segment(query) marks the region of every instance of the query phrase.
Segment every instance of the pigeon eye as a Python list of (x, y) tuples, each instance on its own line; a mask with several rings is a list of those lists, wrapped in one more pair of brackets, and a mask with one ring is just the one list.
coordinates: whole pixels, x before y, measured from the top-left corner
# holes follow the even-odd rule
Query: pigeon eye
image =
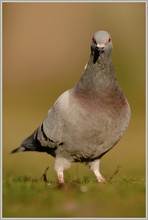
[(96, 41), (93, 36), (92, 41), (94, 43), (96, 43)]
[(111, 40), (111, 39), (110, 37), (108, 40), (108, 44)]

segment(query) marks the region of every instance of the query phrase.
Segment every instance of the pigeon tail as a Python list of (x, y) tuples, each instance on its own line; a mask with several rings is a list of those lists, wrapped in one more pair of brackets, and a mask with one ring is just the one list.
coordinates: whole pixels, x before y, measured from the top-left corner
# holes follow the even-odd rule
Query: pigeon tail
[(21, 152), (21, 151), (25, 151), (25, 147), (21, 146), (17, 148), (10, 152), (12, 153)]
[(21, 152), (26, 151), (30, 151), (45, 152), (52, 155), (53, 156), (55, 156), (54, 150), (55, 150), (57, 149), (52, 150), (54, 149), (52, 149), (48, 147), (42, 146), (38, 139), (37, 138), (38, 128), (36, 131), (22, 142), (21, 146), (13, 150), (11, 153)]

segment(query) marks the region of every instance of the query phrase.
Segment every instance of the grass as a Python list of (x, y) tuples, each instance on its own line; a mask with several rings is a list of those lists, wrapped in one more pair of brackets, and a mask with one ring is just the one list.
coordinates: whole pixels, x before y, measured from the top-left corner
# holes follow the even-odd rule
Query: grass
[(121, 217), (125, 218), (136, 217), (145, 217), (145, 180), (124, 176), (114, 178), (109, 182), (105, 184), (98, 184), (94, 178), (90, 178), (86, 177), (75, 179), (71, 179), (67, 178), (65, 186), (61, 187), (57, 185), (56, 181), (50, 181), (45, 182), (38, 179), (34, 179), (28, 176), (8, 176), (3, 181), (3, 217), (7, 218), (10, 217), (22, 217), (27, 218), (32, 217), (37, 218), (50, 217), (86, 217), (97, 217), (95, 218), (108, 217), (117, 218)]

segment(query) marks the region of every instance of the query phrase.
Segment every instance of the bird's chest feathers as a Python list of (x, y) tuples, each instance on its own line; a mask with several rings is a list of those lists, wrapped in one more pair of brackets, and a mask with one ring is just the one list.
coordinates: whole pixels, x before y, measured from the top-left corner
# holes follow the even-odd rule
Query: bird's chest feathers
[(111, 112), (115, 114), (120, 114), (122, 111), (126, 106), (126, 100), (121, 90), (117, 88), (117, 91), (116, 89), (112, 90), (109, 90), (109, 88), (106, 88), (106, 91), (105, 89), (98, 91), (88, 92), (90, 91), (84, 91), (74, 92), (73, 95), (73, 99), (74, 103), (80, 107), (84, 111), (94, 114), (99, 114), (101, 110), (102, 111), (108, 113), (106, 112)]
[[(124, 129), (124, 120), (126, 116), (124, 115), (124, 111), (122, 111), (124, 104), (123, 100), (117, 102), (121, 106), (117, 108), (115, 101), (110, 97), (106, 97), (106, 99), (101, 100), (96, 97), (92, 99), (91, 97), (87, 96), (87, 98), (81, 97), (76, 94), (72, 90), (66, 94), (66, 98), (62, 109), (64, 121), (64, 128), (63, 139), (64, 139), (68, 136), (71, 142), (71, 136), (74, 143), (77, 142), (81, 139), (85, 140), (90, 138), (95, 147), (99, 143), (104, 139), (104, 135), (109, 134), (113, 131), (118, 134), (117, 137), (118, 138)], [(101, 131), (107, 131), (105, 133)], [(114, 103), (114, 106), (111, 104)], [(65, 136), (66, 133), (66, 137)]]
[(83, 130), (92, 130), (90, 129), (98, 130), (98, 127), (102, 128), (101, 127), (101, 126), (106, 127), (110, 126), (111, 128), (114, 123), (114, 122), (118, 123), (118, 119), (121, 122), (120, 118), (123, 116), (122, 109), (123, 109), (125, 105), (125, 101), (121, 99), (121, 100), (116, 101), (111, 97), (107, 96), (102, 99), (99, 99), (99, 97), (94, 97), (93, 95), (93, 98), (87, 94), (87, 97), (81, 96), (71, 91), (68, 100), (64, 106), (64, 112), (66, 112), (66, 114), (64, 114), (64, 119), (65, 117), (66, 124), (71, 124), (73, 129), (83, 127), (82, 131)]

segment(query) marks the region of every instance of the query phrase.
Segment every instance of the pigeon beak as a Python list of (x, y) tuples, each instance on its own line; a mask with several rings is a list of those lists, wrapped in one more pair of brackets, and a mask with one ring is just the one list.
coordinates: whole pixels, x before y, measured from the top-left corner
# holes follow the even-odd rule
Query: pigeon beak
[(94, 51), (94, 61), (93, 59), (94, 64), (95, 64), (99, 57), (102, 52), (103, 54), (104, 50), (105, 44), (97, 44)]

